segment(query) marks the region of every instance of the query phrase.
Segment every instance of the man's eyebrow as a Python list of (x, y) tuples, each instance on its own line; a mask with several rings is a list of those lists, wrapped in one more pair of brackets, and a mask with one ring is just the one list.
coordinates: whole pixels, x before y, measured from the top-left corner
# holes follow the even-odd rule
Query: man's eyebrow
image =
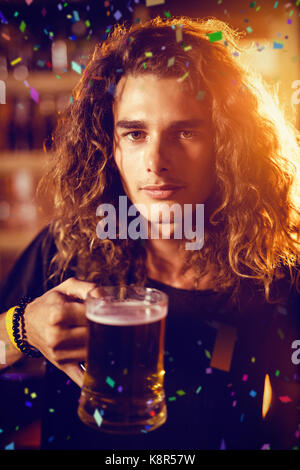
[(136, 129), (142, 129), (148, 126), (146, 124), (144, 121), (136, 120), (121, 120), (116, 123), (116, 127), (120, 128), (129, 129), (135, 128)]
[[(189, 119), (187, 120), (181, 120), (175, 121), (170, 124), (169, 128), (173, 129), (188, 128), (198, 128), (202, 126), (206, 123), (206, 119)], [(143, 129), (147, 127), (147, 125), (145, 121), (137, 120), (121, 120), (116, 123), (116, 127), (126, 129)]]

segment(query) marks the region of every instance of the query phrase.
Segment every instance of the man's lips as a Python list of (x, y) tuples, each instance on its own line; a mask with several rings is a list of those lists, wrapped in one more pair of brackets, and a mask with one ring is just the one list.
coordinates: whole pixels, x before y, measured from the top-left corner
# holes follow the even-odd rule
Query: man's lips
[(169, 185), (148, 185), (141, 188), (147, 195), (154, 199), (168, 199), (173, 196), (176, 192), (184, 187), (185, 186), (181, 186), (168, 184)]
[(159, 190), (157, 191), (166, 190), (170, 190), (179, 189), (185, 187), (182, 185), (168, 184), (164, 184), (162, 185), (147, 185), (142, 187), (141, 189), (146, 190)]

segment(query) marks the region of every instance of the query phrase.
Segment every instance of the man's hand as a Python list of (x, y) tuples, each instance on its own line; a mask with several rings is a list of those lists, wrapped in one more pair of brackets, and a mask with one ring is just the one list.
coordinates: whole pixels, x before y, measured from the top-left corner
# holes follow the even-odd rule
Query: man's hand
[(87, 320), (85, 314), (85, 306), (83, 302), (86, 298), (88, 291), (93, 288), (96, 284), (71, 278), (50, 290), (27, 305), (25, 311), (24, 315), (27, 339), (28, 343), (38, 349), (47, 359), (64, 372), (78, 385), (82, 388), (83, 382), (83, 373), (78, 364), (79, 361), (83, 361), (87, 359), (87, 347), (88, 333)]

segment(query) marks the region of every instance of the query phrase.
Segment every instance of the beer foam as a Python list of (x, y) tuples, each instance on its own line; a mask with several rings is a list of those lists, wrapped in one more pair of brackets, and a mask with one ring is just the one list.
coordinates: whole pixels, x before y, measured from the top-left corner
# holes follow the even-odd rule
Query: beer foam
[(88, 305), (87, 308), (86, 315), (88, 319), (96, 323), (115, 326), (132, 326), (152, 323), (160, 320), (166, 316), (167, 312), (167, 307), (153, 306), (146, 306), (141, 308), (140, 302), (133, 301), (126, 302), (126, 304), (122, 302), (113, 304), (115, 305), (110, 307), (104, 306)]

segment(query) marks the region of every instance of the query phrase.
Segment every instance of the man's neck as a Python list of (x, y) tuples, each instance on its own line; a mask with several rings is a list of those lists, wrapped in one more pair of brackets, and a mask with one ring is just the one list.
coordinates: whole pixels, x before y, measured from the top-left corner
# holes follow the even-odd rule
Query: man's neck
[[(146, 263), (147, 272), (149, 278), (156, 280), (174, 287), (185, 289), (194, 289), (194, 274), (192, 269), (190, 268), (184, 272), (185, 262), (185, 254), (184, 247), (182, 240), (168, 239), (165, 240), (161, 239), (155, 240), (150, 238), (146, 243), (146, 250), (147, 254)], [(212, 289), (211, 274), (207, 274), (198, 280), (198, 290)]]

